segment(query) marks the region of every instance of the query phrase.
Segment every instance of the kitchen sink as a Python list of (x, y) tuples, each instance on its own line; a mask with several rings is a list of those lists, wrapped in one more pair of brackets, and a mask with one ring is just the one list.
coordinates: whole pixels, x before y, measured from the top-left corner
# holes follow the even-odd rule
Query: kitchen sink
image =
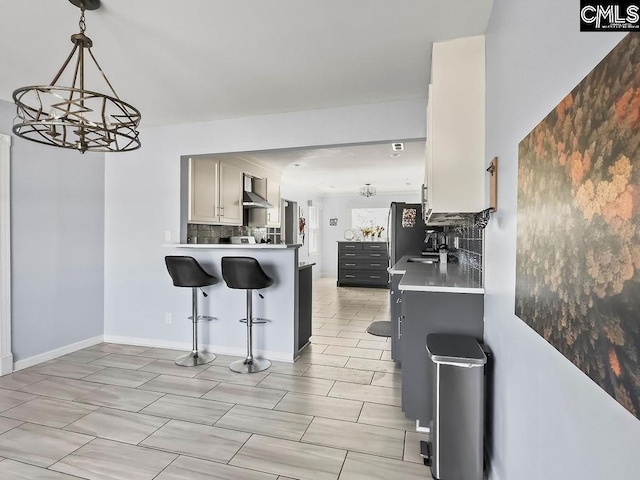
[(407, 262), (416, 263), (421, 263), (430, 264), (439, 263), (439, 259), (436, 257), (411, 257), (407, 259)]

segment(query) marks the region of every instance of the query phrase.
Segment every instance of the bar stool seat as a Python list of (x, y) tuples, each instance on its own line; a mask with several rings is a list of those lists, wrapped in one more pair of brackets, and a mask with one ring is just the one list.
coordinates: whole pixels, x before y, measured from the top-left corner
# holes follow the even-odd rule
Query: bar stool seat
[(247, 313), (246, 317), (247, 331), (247, 355), (245, 359), (232, 362), (228, 367), (233, 371), (239, 373), (254, 373), (268, 369), (271, 365), (271, 361), (261, 358), (255, 358), (253, 355), (253, 332), (252, 327), (254, 323), (264, 323), (265, 321), (261, 319), (254, 319), (252, 309), (252, 298), (253, 290), (258, 290), (266, 288), (274, 284), (274, 280), (266, 274), (256, 259), (251, 257), (222, 257), (222, 275), (228, 287), (232, 289), (242, 289), (246, 290), (246, 305)]
[[(211, 353), (201, 352), (198, 349), (198, 332), (197, 325), (199, 319), (212, 320), (212, 317), (198, 315), (197, 289), (203, 287), (213, 285), (218, 283), (219, 279), (205, 271), (197, 261), (193, 257), (187, 256), (165, 256), (165, 263), (168, 271), (173, 281), (173, 285), (177, 287), (192, 288), (192, 317), (191, 315), (193, 333), (192, 336), (192, 352), (188, 354), (178, 357), (175, 361), (176, 364), (182, 366), (194, 366), (209, 363), (215, 359), (215, 355)], [(206, 293), (202, 291), (203, 294), (206, 298)]]

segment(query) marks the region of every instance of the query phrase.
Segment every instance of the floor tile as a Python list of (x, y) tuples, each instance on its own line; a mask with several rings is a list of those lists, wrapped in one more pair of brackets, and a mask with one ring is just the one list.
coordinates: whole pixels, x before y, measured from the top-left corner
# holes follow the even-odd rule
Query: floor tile
[(345, 330), (341, 330), (339, 337), (350, 338), (361, 340), (364, 340), (378, 342), (386, 342), (388, 337), (383, 337), (375, 336), (365, 332), (356, 332)]
[(150, 348), (138, 354), (140, 356), (158, 359), (170, 360), (175, 361), (175, 359), (190, 352), (179, 350), (160, 348)]
[(77, 480), (77, 477), (72, 477), (68, 475), (56, 472), (8, 459), (4, 459), (0, 464), (0, 472), (2, 472), (2, 478), (14, 480)]
[(299, 360), (304, 362), (316, 365), (324, 365), (331, 366), (344, 367), (348, 361), (348, 357), (320, 354), (322, 353), (303, 353), (299, 358)]
[(0, 389), (0, 412), (13, 408), (26, 402), (32, 400), (37, 396), (27, 393), (10, 390)]
[(14, 419), (47, 426), (55, 428), (62, 428), (97, 409), (96, 407), (58, 399), (43, 397), (39, 397), (35, 399), (13, 408), (2, 413), (3, 416)]
[(203, 424), (212, 425), (230, 409), (233, 407), (233, 404), (209, 400), (170, 395), (166, 395), (141, 411), (141, 413), (163, 417), (169, 419), (174, 419)]
[(23, 424), (24, 422), (17, 420), (9, 418), (0, 417), (0, 434), (4, 433), (14, 428)]
[(35, 373), (21, 371), (0, 377), (0, 389), (17, 390), (29, 385), (46, 379), (48, 376)]
[(140, 371), (186, 377), (193, 377), (206, 369), (210, 365), (205, 365), (189, 367), (180, 366), (175, 364), (175, 361), (171, 360), (157, 360), (141, 368)]
[(314, 418), (302, 439), (303, 442), (326, 446), (393, 458), (401, 460), (403, 455), (405, 432), (398, 430), (381, 427), (323, 418)]
[(383, 351), (383, 353), (381, 357), (381, 360), (388, 361), (392, 361), (391, 351)]
[(424, 433), (412, 432), (406, 432), (403, 461), (406, 461), (416, 463), (423, 464), (423, 459), (420, 454), (421, 452), (420, 441), (429, 441), (429, 435)]
[(144, 372), (136, 370), (130, 370), (111, 368), (106, 368), (102, 370), (86, 377), (83, 380), (97, 383), (104, 384), (135, 388), (158, 376), (158, 373)]
[(387, 480), (391, 479), (414, 480), (423, 480), (432, 478), (428, 467), (408, 462), (354, 452), (349, 452), (340, 476), (340, 480)]
[(345, 451), (332, 448), (296, 442), (257, 435), (253, 435), (232, 460), (230, 464), (264, 472), (291, 477), (302, 480), (336, 480), (340, 472), (346, 453)]
[(333, 330), (328, 328), (326, 329), (322, 329), (315, 326), (313, 327), (312, 331), (312, 335), (315, 336), (322, 336), (337, 337), (340, 332), (339, 327), (339, 325), (335, 325)]
[(366, 329), (370, 325), (373, 320), (373, 316), (367, 319), (369, 320), (355, 319), (351, 320), (349, 324), (349, 325), (362, 327)]
[(81, 379), (105, 368), (101, 366), (68, 362), (56, 362), (45, 366), (35, 368), (34, 373), (45, 375), (57, 376), (75, 379)]
[(358, 344), (358, 339), (342, 338), (328, 336), (313, 335), (310, 339), (311, 343), (316, 344), (323, 344), (337, 346), (354, 347)]
[(391, 361), (376, 360), (360, 358), (350, 358), (345, 366), (348, 368), (360, 369), (364, 370), (384, 372), (389, 373), (400, 373), (401, 369), (395, 362)]
[(357, 348), (378, 349), (387, 350), (391, 351), (391, 345), (387, 342), (374, 341), (368, 340), (360, 340), (357, 345)]
[(164, 393), (194, 397), (200, 397), (219, 384), (219, 382), (200, 379), (200, 377), (192, 378), (179, 377), (167, 375), (161, 375), (138, 387), (141, 390), (146, 390)]
[(49, 377), (49, 378), (25, 387), (21, 391), (33, 394), (46, 396), (66, 400), (73, 400), (78, 397), (94, 390), (101, 386), (98, 384), (82, 380), (78, 380), (60, 377)]
[(96, 439), (53, 465), (50, 469), (92, 480), (150, 480), (154, 478), (177, 457), (173, 454), (102, 439)]
[(282, 398), (287, 391), (239, 385), (221, 383), (202, 397), (204, 399), (216, 400), (222, 402), (232, 403), (253, 406), (261, 408), (273, 408)]
[(274, 373), (286, 375), (291, 375), (302, 376), (305, 372), (310, 366), (310, 364), (300, 360), (293, 363), (276, 361), (272, 361), (271, 366), (268, 371), (270, 373)]
[(415, 430), (415, 421), (407, 419), (401, 407), (365, 402), (357, 422), (361, 423), (380, 426), (402, 430)]
[(141, 443), (141, 444), (180, 454), (226, 463), (233, 457), (249, 438), (251, 434), (217, 427), (172, 420)]
[(356, 422), (359, 416), (364, 402), (350, 400), (340, 399), (323, 396), (300, 394), (288, 392), (280, 402), (276, 405), (275, 410), (290, 412), (321, 417), (330, 418)]
[(269, 388), (318, 395), (326, 395), (333, 385), (334, 381), (313, 378), (281, 375), (271, 374), (260, 383), (258, 388)]
[(206, 380), (214, 380), (219, 382), (234, 383), (244, 385), (255, 386), (267, 376), (269, 371), (250, 374), (244, 374), (233, 372), (226, 366), (218, 366), (214, 365), (199, 373), (196, 378)]
[(219, 427), (276, 437), (291, 440), (299, 441), (302, 437), (313, 418), (312, 416), (246, 406), (236, 405), (223, 416), (215, 425)]
[(366, 385), (362, 385), (344, 382), (336, 382), (327, 396), (339, 398), (343, 398), (368, 402), (384, 404), (396, 406), (401, 406), (401, 394), (399, 390), (391, 388)]
[(243, 356), (237, 356), (221, 354), (216, 354), (216, 358), (212, 363), (206, 366), (221, 366), (228, 367), (230, 363), (238, 360), (244, 358)]
[(66, 430), (126, 443), (137, 444), (168, 422), (168, 419), (152, 416), (105, 408), (101, 408), (65, 427)]
[(125, 369), (136, 370), (155, 361), (155, 359), (141, 356), (117, 354), (109, 354), (91, 362), (91, 365), (98, 365), (106, 367)]
[(93, 439), (89, 436), (52, 428), (26, 423), (0, 435), (0, 456), (46, 468)]
[(398, 374), (395, 374), (383, 372), (375, 372), (372, 380), (371, 385), (381, 386), (393, 388), (401, 388), (402, 384), (402, 376)]
[(374, 374), (374, 372), (369, 372), (362, 370), (357, 370), (345, 368), (317, 365), (312, 365), (304, 374), (305, 377), (319, 378), (331, 380), (335, 380), (363, 384), (370, 384)]
[(124, 410), (136, 412), (147, 406), (162, 396), (162, 394), (123, 387), (108, 385), (80, 397), (75, 400), (75, 402), (81, 402), (84, 404), (89, 404), (114, 408)]
[(86, 350), (98, 351), (102, 352), (119, 354), (130, 355), (137, 355), (150, 350), (150, 347), (139, 346), (118, 344), (103, 343), (89, 348)]
[[(382, 349), (369, 349), (354, 347), (345, 347), (329, 345), (324, 353), (334, 355), (363, 358), (368, 359), (380, 359), (382, 353)], [(352, 339), (357, 342), (359, 340)]]
[(223, 464), (185, 456), (180, 456), (155, 479), (158, 480), (277, 480), (275, 475), (263, 473)]
[(319, 344), (314, 344), (308, 343), (300, 353), (300, 355), (305, 354), (313, 354), (322, 353), (327, 347), (327, 345)]
[(106, 352), (93, 351), (89, 350), (80, 350), (57, 358), (58, 361), (72, 362), (81, 363), (87, 363), (110, 354)]
[[(368, 326), (363, 326), (347, 324), (348, 325), (343, 325), (340, 327), (341, 331), (350, 331), (354, 332), (365, 333)], [(343, 338), (345, 337), (340, 337)]]

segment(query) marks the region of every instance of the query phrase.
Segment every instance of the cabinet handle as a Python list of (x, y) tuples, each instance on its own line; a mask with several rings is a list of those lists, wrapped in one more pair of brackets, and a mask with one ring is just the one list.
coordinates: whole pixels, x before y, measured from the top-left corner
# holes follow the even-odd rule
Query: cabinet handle
[(374, 249), (378, 249), (382, 247), (379, 245), (370, 245), (369, 248)]
[(399, 297), (396, 301), (397, 304), (402, 303), (402, 299), (400, 298)]
[(348, 256), (354, 256), (357, 254), (352, 253), (354, 254), (350, 253), (346, 253), (343, 255)]
[(345, 266), (356, 266), (356, 264), (350, 263), (346, 263)]
[(353, 248), (351, 249), (355, 248), (355, 245), (345, 245), (344, 248)]
[(355, 278), (355, 275), (345, 275), (346, 278)]
[(370, 278), (374, 279), (378, 279), (382, 278), (380, 276), (370, 275)]
[(398, 339), (401, 339), (402, 333), (402, 316), (398, 317)]
[(380, 257), (381, 255), (382, 254), (375, 253), (375, 254), (373, 253), (371, 254), (370, 255), (370, 256), (375, 257)]
[(378, 263), (371, 263), (370, 266), (374, 266), (378, 267), (381, 265)]

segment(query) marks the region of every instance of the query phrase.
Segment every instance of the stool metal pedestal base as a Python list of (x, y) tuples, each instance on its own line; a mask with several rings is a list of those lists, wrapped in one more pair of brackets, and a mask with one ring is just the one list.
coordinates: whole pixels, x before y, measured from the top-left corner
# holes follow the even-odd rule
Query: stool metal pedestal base
[(178, 357), (175, 361), (176, 364), (180, 366), (192, 366), (203, 365), (212, 362), (217, 357), (213, 354), (199, 351), (200, 352), (192, 352), (188, 354)]
[(267, 369), (271, 366), (271, 362), (269, 360), (256, 358), (251, 359), (245, 358), (246, 359), (238, 360), (233, 362), (229, 365), (229, 369), (237, 373), (254, 373), (262, 371)]

